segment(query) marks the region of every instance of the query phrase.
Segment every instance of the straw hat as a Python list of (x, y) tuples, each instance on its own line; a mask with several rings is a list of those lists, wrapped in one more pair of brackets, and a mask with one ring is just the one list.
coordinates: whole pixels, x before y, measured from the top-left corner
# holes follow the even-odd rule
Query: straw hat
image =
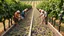
[(20, 13), (20, 11), (18, 10), (15, 12)]
[(41, 9), (38, 10), (41, 11)]
[(20, 11), (19, 10), (15, 11), (18, 13), (16, 14), (20, 14)]

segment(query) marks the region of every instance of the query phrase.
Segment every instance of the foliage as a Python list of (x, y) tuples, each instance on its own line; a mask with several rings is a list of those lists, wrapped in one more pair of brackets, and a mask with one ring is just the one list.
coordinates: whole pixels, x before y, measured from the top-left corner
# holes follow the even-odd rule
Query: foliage
[(42, 9), (48, 12), (48, 16), (51, 17), (55, 16), (56, 18), (60, 17), (58, 16), (60, 12), (61, 14), (63, 3), (64, 1), (62, 0), (43, 0), (43, 2), (37, 5), (38, 10), (39, 9)]
[(5, 1), (0, 0), (0, 21), (2, 21), (2, 17), (3, 18), (7, 19), (12, 18), (13, 14), (14, 16), (15, 11), (20, 10), (21, 11), (27, 8), (30, 9), (28, 8), (33, 8), (31, 7), (33, 6), (22, 3), (20, 0), (3, 0)]

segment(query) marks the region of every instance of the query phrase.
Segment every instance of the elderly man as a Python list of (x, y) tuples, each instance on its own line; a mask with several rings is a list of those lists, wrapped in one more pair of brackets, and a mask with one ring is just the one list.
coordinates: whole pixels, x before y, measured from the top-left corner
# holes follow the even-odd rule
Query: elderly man
[(39, 17), (41, 17), (41, 24), (44, 24), (42, 23), (47, 24), (47, 12), (41, 9), (39, 9), (40, 15)]
[(44, 10), (39, 9), (40, 14), (39, 17), (40, 19), (41, 17), (41, 23), (39, 24), (43, 24), (44, 22), (44, 18), (45, 20), (44, 15), (45, 17)]

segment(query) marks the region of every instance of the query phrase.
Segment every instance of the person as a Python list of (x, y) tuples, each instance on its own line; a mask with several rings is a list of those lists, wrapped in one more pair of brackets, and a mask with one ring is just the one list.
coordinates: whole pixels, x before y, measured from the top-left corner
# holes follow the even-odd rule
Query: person
[(26, 13), (25, 12), (29, 9), (24, 9), (21, 13), (21, 18), (24, 19), (26, 15)]
[(41, 23), (39, 24), (43, 24), (45, 20), (43, 19), (45, 19), (44, 16), (44, 10), (40, 10), (40, 12), (39, 19), (41, 16)]
[(25, 13), (24, 9), (21, 13), (21, 19), (24, 19), (25, 17)]
[(14, 14), (14, 21), (16, 25), (20, 19), (20, 11), (18, 9)]

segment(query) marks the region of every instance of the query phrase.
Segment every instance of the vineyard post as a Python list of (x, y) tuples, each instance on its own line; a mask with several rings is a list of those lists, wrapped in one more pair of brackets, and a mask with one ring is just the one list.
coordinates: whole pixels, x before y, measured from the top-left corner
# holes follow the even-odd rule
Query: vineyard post
[(6, 31), (5, 24), (5, 17), (3, 20), (4, 31)]
[[(6, 31), (5, 24), (5, 16), (3, 16), (3, 21), (4, 31)], [(5, 0), (1, 0), (4, 8), (5, 8), (4, 1)]]
[(56, 19), (54, 15), (53, 16), (53, 26), (55, 26), (55, 21)]
[(54, 20), (54, 28), (55, 26), (56, 17)]
[(11, 20), (11, 25), (13, 25), (12, 22), (12, 17)]
[(61, 23), (61, 19), (59, 22), (59, 33), (60, 31)]
[(9, 18), (8, 16), (9, 23), (8, 21), (8, 27), (10, 28), (11, 21), (10, 12), (11, 9), (9, 8), (11, 8), (8, 4), (7, 8), (8, 6), (7, 10), (8, 8), (8, 14)]
[(52, 15), (52, 20), (51, 18), (52, 22), (51, 22), (53, 26), (53, 17)]
[(60, 19), (59, 24), (59, 33), (60, 31), (61, 23), (62, 15), (63, 14), (59, 14), (59, 21)]
[(10, 27), (10, 19), (7, 20), (9, 20), (8, 25), (9, 29)]

